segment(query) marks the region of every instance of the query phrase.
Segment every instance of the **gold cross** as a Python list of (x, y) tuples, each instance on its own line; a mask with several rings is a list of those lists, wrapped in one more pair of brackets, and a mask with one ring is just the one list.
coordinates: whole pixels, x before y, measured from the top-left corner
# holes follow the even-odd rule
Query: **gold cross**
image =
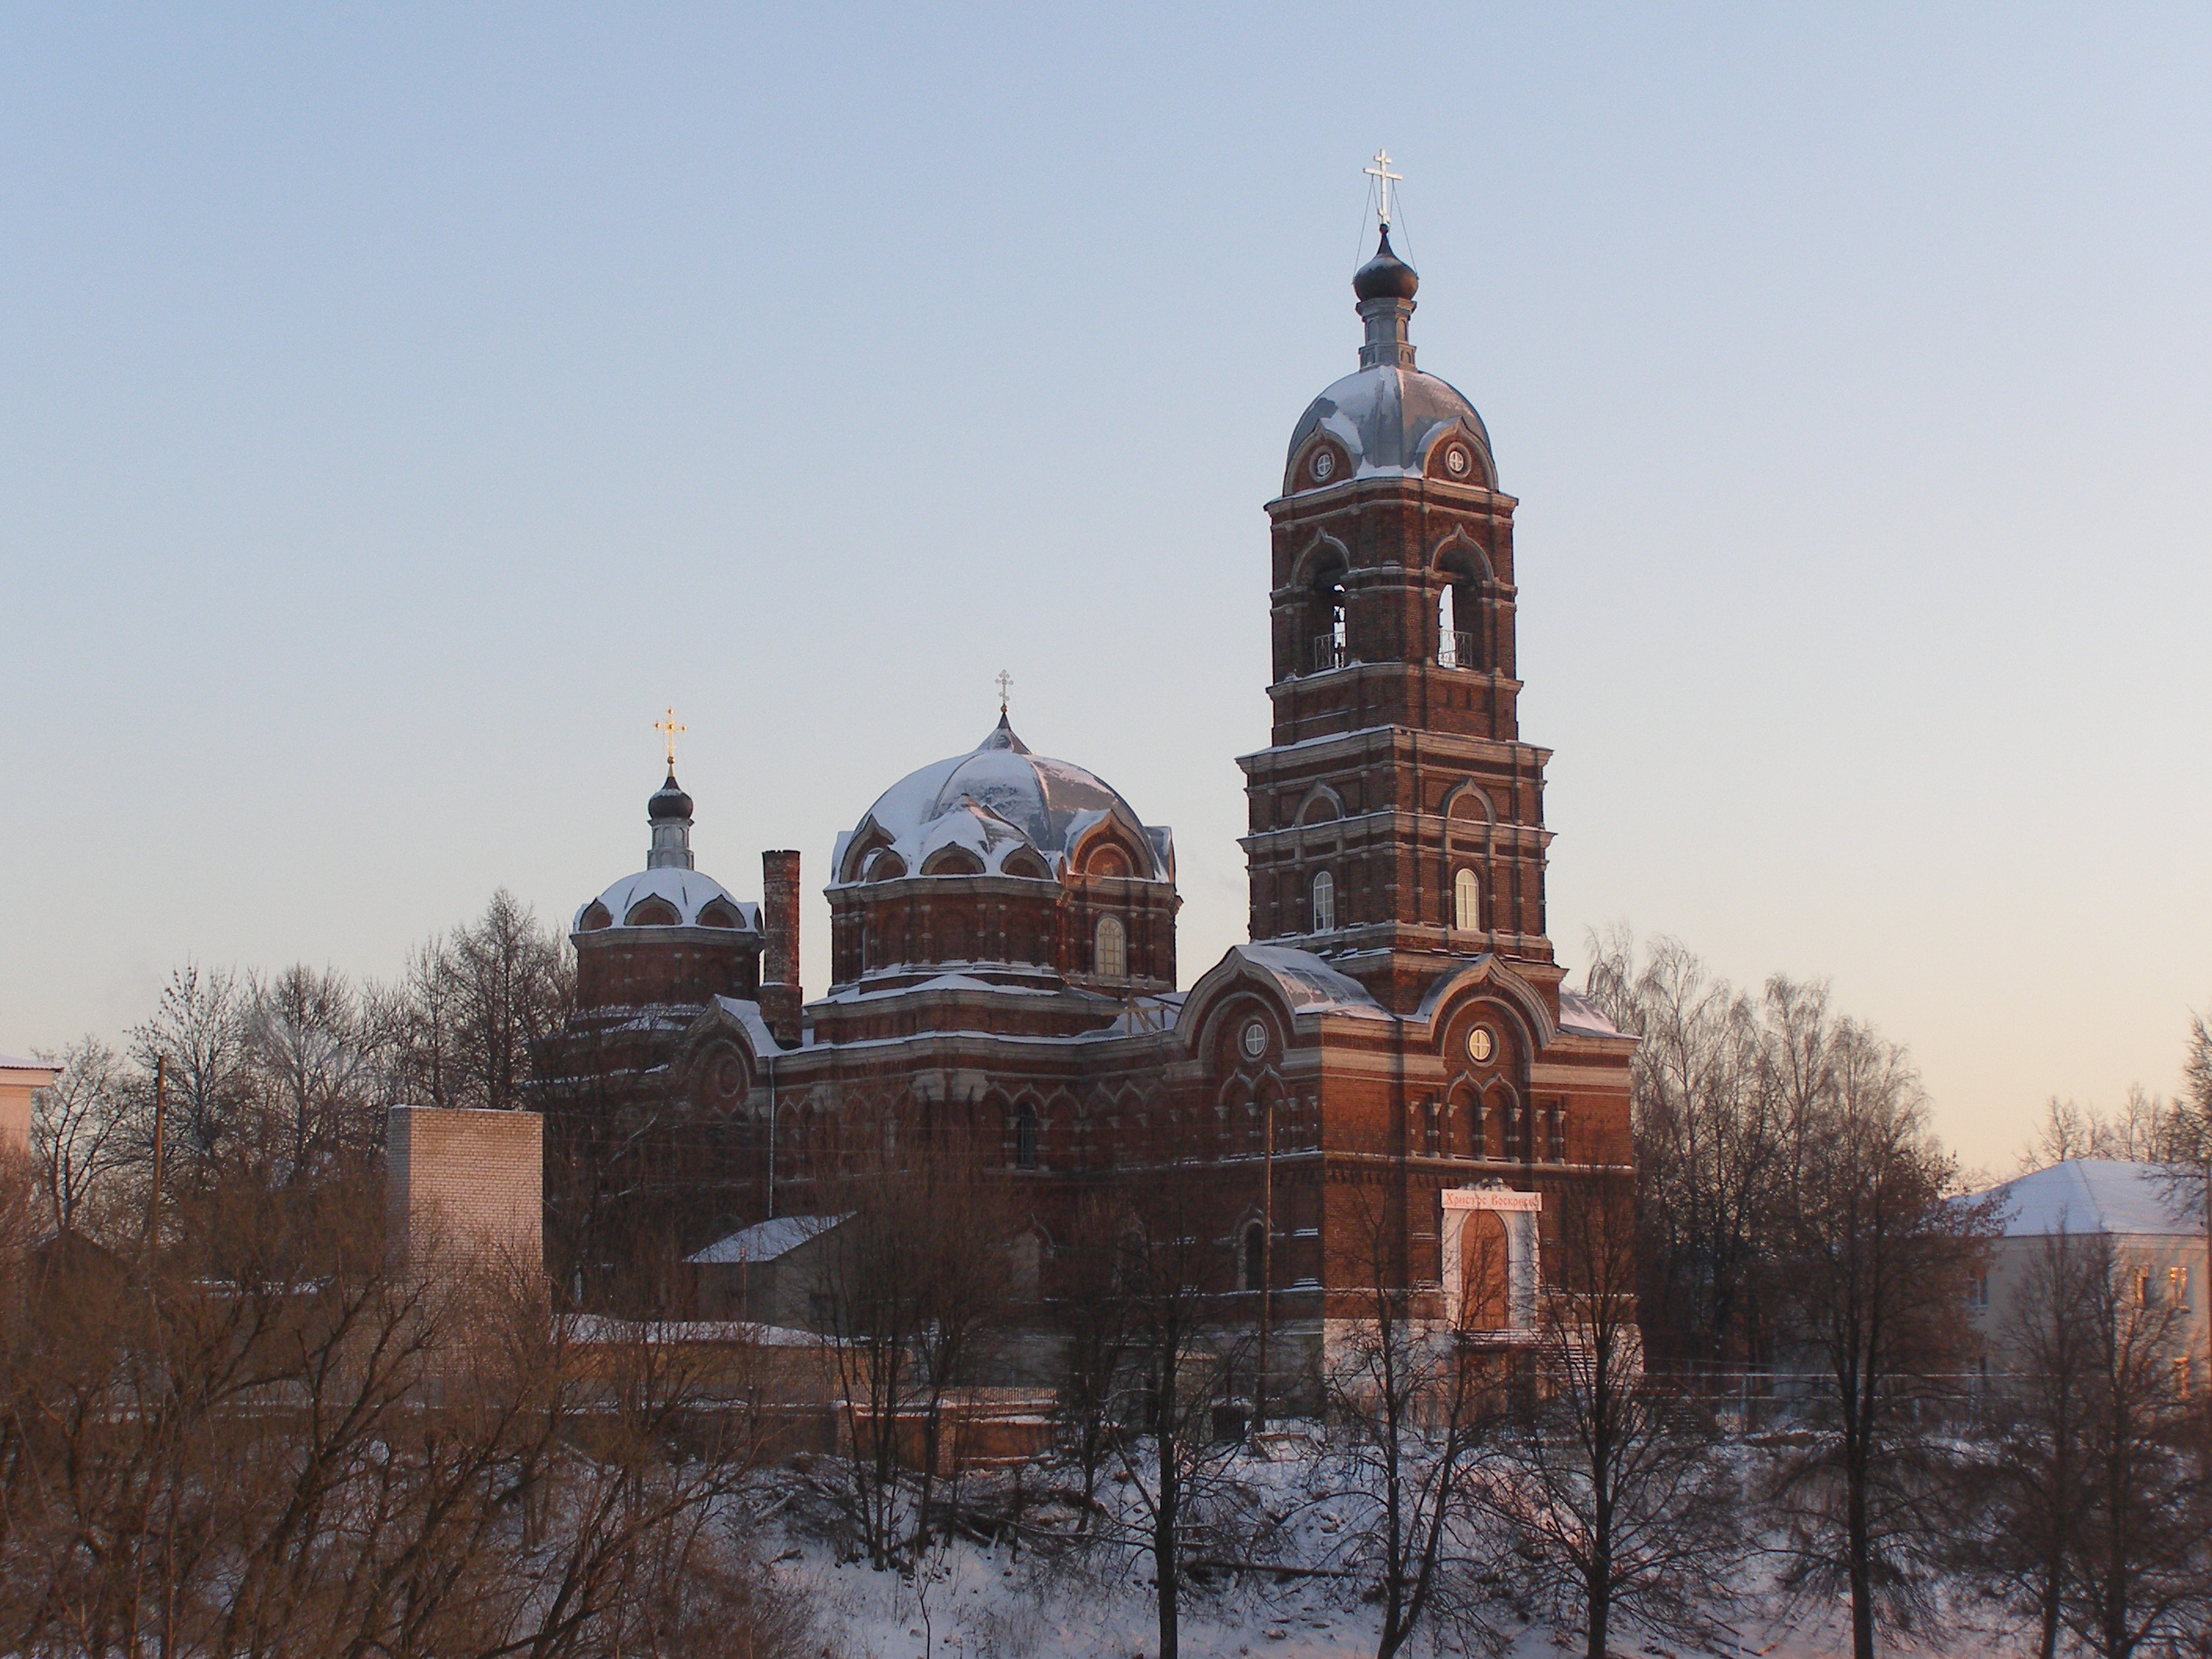
[(1007, 714), (1009, 692), (1012, 680), (1010, 673), (1002, 669), (994, 679), (1000, 696), (1002, 718)]
[(672, 776), (677, 736), (688, 731), (688, 726), (677, 722), (672, 707), (666, 710), (662, 720), (654, 723), (654, 729), (664, 735), (668, 768)]
[(1378, 149), (1373, 164), (1363, 169), (1364, 173), (1377, 180), (1379, 216), (1382, 225), (1387, 228), (1392, 219), (1392, 184), (1402, 181), (1402, 176), (1390, 170), (1390, 160), (1385, 149)]

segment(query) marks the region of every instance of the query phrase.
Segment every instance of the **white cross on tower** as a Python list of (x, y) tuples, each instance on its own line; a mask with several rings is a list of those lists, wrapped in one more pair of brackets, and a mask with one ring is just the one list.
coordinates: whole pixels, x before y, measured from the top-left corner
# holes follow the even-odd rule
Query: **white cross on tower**
[(1000, 696), (1002, 717), (1007, 714), (1009, 692), (1012, 677), (1006, 671), (1002, 670), (994, 678)]
[(1376, 179), (1377, 183), (1379, 220), (1386, 229), (1393, 219), (1392, 185), (1402, 181), (1402, 176), (1390, 170), (1390, 159), (1385, 150), (1379, 148), (1373, 164), (1363, 169), (1364, 173)]

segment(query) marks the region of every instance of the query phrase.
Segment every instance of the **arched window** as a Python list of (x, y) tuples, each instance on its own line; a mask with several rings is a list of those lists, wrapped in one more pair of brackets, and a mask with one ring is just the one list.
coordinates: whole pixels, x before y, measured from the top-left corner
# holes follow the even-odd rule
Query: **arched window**
[(1475, 872), (1469, 868), (1462, 868), (1455, 873), (1453, 882), (1454, 927), (1456, 930), (1470, 932), (1482, 930), (1480, 882)]
[(1437, 661), (1440, 666), (1471, 669), (1478, 666), (1474, 630), (1469, 624), (1473, 622), (1474, 607), (1467, 602), (1465, 590), (1455, 581), (1443, 589), (1439, 598)]
[(1311, 888), (1311, 931), (1316, 933), (1333, 932), (1336, 927), (1334, 879), (1330, 872), (1324, 870), (1315, 874)]
[(1264, 1290), (1267, 1267), (1265, 1230), (1260, 1222), (1255, 1221), (1248, 1224), (1243, 1232), (1242, 1266), (1243, 1288), (1247, 1291)]
[(1025, 1102), (1019, 1106), (1016, 1115), (1014, 1138), (1016, 1167), (1031, 1170), (1037, 1167), (1038, 1145), (1038, 1121), (1035, 1107)]
[(1127, 939), (1124, 926), (1119, 917), (1109, 915), (1101, 919), (1095, 932), (1094, 972), (1102, 977), (1120, 978), (1127, 976)]

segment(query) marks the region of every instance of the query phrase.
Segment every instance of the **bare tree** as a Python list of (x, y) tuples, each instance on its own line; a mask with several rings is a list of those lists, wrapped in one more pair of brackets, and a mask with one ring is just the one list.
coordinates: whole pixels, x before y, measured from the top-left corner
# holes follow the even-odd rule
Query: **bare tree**
[(1991, 1228), (1984, 1209), (1951, 1200), (1954, 1166), (1926, 1128), (1924, 1095), (1904, 1052), (1863, 1027), (1803, 1007), (1789, 1029), (1807, 1085), (1793, 1104), (1786, 1199), (1777, 1217), (1788, 1310), (1826, 1434), (1790, 1469), (1778, 1491), (1792, 1526), (1797, 1559), (1791, 1583), (1808, 1594), (1849, 1593), (1855, 1659), (1874, 1659), (1878, 1631), (1909, 1627), (1929, 1610), (1928, 1590), (1941, 1534), (1941, 1462), (1927, 1407), (1966, 1352), (1966, 1289), (1980, 1241)]
[(252, 1091), (245, 986), (232, 970), (206, 969), (190, 962), (173, 972), (150, 1018), (129, 1033), (130, 1054), (138, 1073), (131, 1144), (134, 1158), (150, 1164), (154, 1132), (154, 1079), (166, 1061), (166, 1126), (165, 1183), (189, 1185), (209, 1179), (250, 1111)]
[(2081, 1555), (2083, 1526), (2092, 1501), (2087, 1442), (2097, 1366), (2093, 1325), (2109, 1254), (2087, 1239), (2063, 1231), (2045, 1236), (2027, 1267), (1996, 1344), (1999, 1369), (1984, 1409), (1981, 1432), (1988, 1450), (1967, 1486), (1967, 1511), (1977, 1522), (1962, 1537), (1964, 1565), (1982, 1593), (2036, 1620), (2039, 1659), (2056, 1659), (2063, 1625), (2069, 1576)]
[(386, 1068), (392, 1045), (390, 1034), (349, 981), (334, 970), (317, 971), (302, 964), (286, 969), (266, 981), (249, 976), (244, 1018), (249, 1059), (259, 1109), (271, 1120), (270, 1140), (293, 1172), (311, 1172), (319, 1159), (371, 1148), (380, 1142), (388, 1097)]
[(26, 1655), (381, 1653), (589, 1659), (629, 1652), (712, 1656), (788, 1652), (793, 1630), (718, 1522), (757, 1443), (740, 1379), (702, 1374), (700, 1356), (646, 1339), (575, 1346), (568, 1325), (548, 1321), (542, 1287), (447, 1252), (403, 1271), (386, 1259), (379, 1233), (381, 1187), (365, 1162), (310, 1182), (269, 1180), (281, 1155), (241, 1156), (179, 1198), (160, 1253), (140, 1271), (115, 1272), (97, 1252), (74, 1256), (25, 1308), (27, 1336), (0, 1352), (0, 1647)]
[(833, 1212), (843, 1215), (829, 1240), (820, 1304), (834, 1343), (848, 1458), (848, 1513), (860, 1543), (878, 1568), (908, 1564), (931, 1534), (935, 1482), (945, 1462), (945, 1401), (956, 1385), (969, 1381), (1006, 1316), (1013, 1286), (1010, 1248), (1018, 1224), (1004, 1175), (986, 1147), (994, 1137), (974, 1136), (939, 1125), (929, 1133), (899, 1136), (897, 1167), (872, 1166), (828, 1183)]
[(1149, 1555), (1153, 1568), (1159, 1659), (1177, 1659), (1186, 1567), (1197, 1552), (1220, 1548), (1224, 1535), (1217, 1487), (1221, 1469), (1236, 1449), (1235, 1439), (1215, 1434), (1212, 1418), (1218, 1385), (1234, 1370), (1238, 1354), (1225, 1339), (1219, 1317), (1219, 1245), (1206, 1237), (1206, 1206), (1198, 1164), (1176, 1161), (1152, 1170), (1133, 1200), (1120, 1251), (1120, 1272), (1135, 1315), (1135, 1345), (1143, 1394), (1143, 1415), (1138, 1430), (1120, 1441), (1121, 1472), (1138, 1510), (1117, 1535)]
[(88, 1035), (52, 1060), (61, 1070), (52, 1084), (35, 1095), (30, 1139), (31, 1173), (46, 1219), (59, 1234), (100, 1233), (113, 1218), (119, 1195), (119, 1173), (127, 1164), (131, 1102), (127, 1072), (112, 1048)]
[(2118, 1259), (2110, 1239), (2100, 1234), (2077, 1242), (2091, 1261), (2080, 1311), (2084, 1312), (2092, 1372), (2081, 1446), (2087, 1504), (2079, 1516), (2063, 1602), (2067, 1624), (2100, 1659), (2129, 1659), (2153, 1641), (2179, 1641), (2212, 1605), (2212, 1509), (2208, 1491), (2201, 1412), (2191, 1412), (2188, 1398), (2183, 1308), (2150, 1270)]
[(1661, 939), (1642, 951), (1624, 930), (1601, 940), (1593, 935), (1589, 992), (1621, 1029), (1642, 1039), (1632, 1065), (1632, 1122), (1638, 1164), (1644, 1332), (1656, 1355), (1668, 1363), (1763, 1361), (1772, 1310), (1772, 1209), (1780, 1189), (1784, 1127), (1756, 1006), (1674, 939)]
[(1606, 1659), (1617, 1618), (1626, 1617), (1650, 1632), (1701, 1644), (1717, 1641), (1733, 1595), (1732, 1574), (1743, 1555), (1735, 1482), (1719, 1457), (1711, 1420), (1695, 1395), (1644, 1370), (1637, 1316), (1636, 1222), (1626, 1194), (1592, 1194), (1561, 1207), (1553, 1237), (1540, 1322), (1543, 1386), (1509, 1446), (1500, 1507), (1538, 1601), (1566, 1628), (1582, 1631), (1589, 1659)]
[(1065, 1345), (1057, 1395), (1062, 1446), (1073, 1461), (1079, 1485), (1077, 1532), (1089, 1533), (1096, 1515), (1098, 1480), (1128, 1408), (1139, 1320), (1122, 1254), (1135, 1221), (1128, 1208), (1108, 1194), (1091, 1194), (1079, 1200), (1051, 1263), (1054, 1277), (1048, 1310)]
[[(1507, 1414), (1513, 1353), (1474, 1347), (1484, 1295), (1462, 1296), (1457, 1321), (1438, 1319), (1418, 1304), (1435, 1294), (1407, 1289), (1402, 1268), (1405, 1239), (1389, 1197), (1377, 1186), (1346, 1188), (1339, 1279), (1355, 1290), (1358, 1309), (1325, 1371), (1330, 1416), (1346, 1437), (1340, 1469), (1332, 1485), (1367, 1500), (1352, 1541), (1379, 1569), (1379, 1659), (1400, 1653), (1421, 1629), (1454, 1621), (1492, 1635), (1464, 1586), (1479, 1504), (1475, 1473)], [(1502, 1242), (1485, 1236), (1465, 1244), (1467, 1280), (1504, 1293), (1507, 1275)]]
[(398, 1028), (400, 1071), (409, 1097), (422, 1104), (509, 1110), (526, 1104), (533, 1045), (556, 1031), (573, 999), (573, 972), (564, 941), (504, 889), (499, 890), (480, 918), (430, 941), (416, 953), (390, 1015)]

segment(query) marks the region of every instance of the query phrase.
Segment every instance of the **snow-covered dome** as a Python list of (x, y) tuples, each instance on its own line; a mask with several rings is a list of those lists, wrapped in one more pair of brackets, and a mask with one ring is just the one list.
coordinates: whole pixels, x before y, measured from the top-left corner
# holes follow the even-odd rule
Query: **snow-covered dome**
[(759, 928), (758, 906), (738, 901), (716, 881), (694, 869), (670, 866), (648, 869), (623, 878), (579, 908), (573, 925), (574, 931), (586, 932), (610, 927), (667, 926), (720, 927), (757, 932)]
[(698, 927), (759, 932), (758, 906), (740, 902), (715, 881), (695, 870), (690, 840), (694, 802), (676, 781), (672, 757), (666, 781), (647, 801), (651, 838), (646, 869), (619, 880), (578, 909), (571, 930), (580, 934), (617, 927)]
[(1002, 714), (1000, 723), (975, 750), (919, 769), (882, 793), (854, 830), (840, 836), (835, 859), (836, 885), (907, 873), (988, 873), (1056, 879), (1102, 824), (1110, 820), (1119, 831), (1109, 838), (1136, 858), (1126, 873), (1140, 879), (1173, 880), (1172, 838), (1166, 828), (1146, 826), (1120, 793), (1085, 769), (1030, 752)]
[[(1462, 433), (1475, 454), (1476, 465), (1468, 482), (1486, 485), (1494, 483), (1495, 470), (1486, 427), (1471, 403), (1448, 382), (1422, 371), (1377, 363), (1335, 381), (1310, 404), (1294, 429), (1286, 461), (1285, 494), (1360, 477), (1424, 475), (1431, 448), (1441, 436), (1455, 429)], [(1321, 479), (1301, 475), (1297, 470), (1301, 453), (1316, 431), (1334, 438), (1348, 453), (1349, 468)]]
[[(1386, 223), (1376, 256), (1354, 276), (1354, 289), (1368, 334), (1360, 369), (1331, 385), (1309, 405), (1294, 428), (1286, 460), (1284, 494), (1331, 486), (1368, 477), (1423, 477), (1440, 440), (1456, 431), (1467, 451), (1456, 461), (1449, 450), (1443, 454), (1449, 480), (1494, 489), (1496, 472), (1486, 428), (1470, 401), (1446, 381), (1416, 369), (1407, 330), (1419, 284), (1416, 274), (1391, 252)], [(1311, 441), (1323, 434), (1344, 452), (1341, 457)]]

